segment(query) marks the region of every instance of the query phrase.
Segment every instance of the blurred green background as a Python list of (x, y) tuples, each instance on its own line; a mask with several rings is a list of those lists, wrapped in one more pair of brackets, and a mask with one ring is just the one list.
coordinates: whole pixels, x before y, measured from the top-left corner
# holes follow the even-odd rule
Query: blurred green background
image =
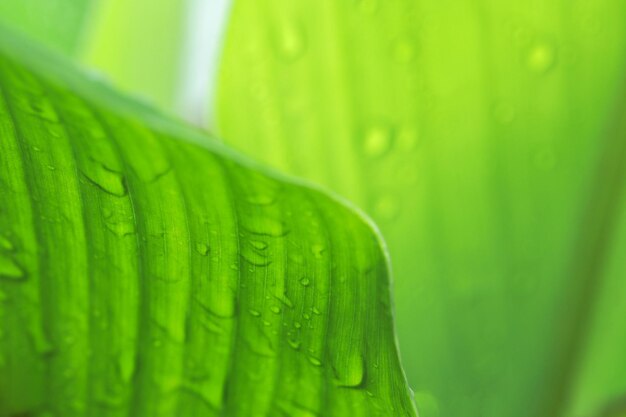
[(396, 317), (403, 362), (422, 417), (622, 416), (626, 413), (626, 230), (623, 172), (626, 135), (617, 123), (626, 118), (622, 100), (626, 66), (626, 3), (622, 0), (538, 0), (522, 1), (452, 0), (212, 0), (101, 0), (0, 0), (0, 19), (93, 69), (115, 85), (214, 132), (232, 146), (276, 168), (323, 185), (350, 199), (376, 220), (388, 244), (394, 270)]

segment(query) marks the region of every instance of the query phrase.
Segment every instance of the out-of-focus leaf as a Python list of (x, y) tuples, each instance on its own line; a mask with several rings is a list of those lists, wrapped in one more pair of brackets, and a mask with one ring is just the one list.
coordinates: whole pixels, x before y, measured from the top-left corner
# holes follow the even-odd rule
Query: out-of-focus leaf
[[(590, 260), (594, 253), (576, 250), (587, 227), (585, 213), (596, 189), (613, 180), (595, 176), (624, 71), (626, 53), (625, 3), (617, 0), (530, 2), (349, 0), (343, 1), (235, 0), (218, 85), (218, 132), (232, 145), (276, 167), (331, 187), (371, 213), (388, 241), (396, 275), (399, 335), (408, 376), (424, 416), (543, 416), (547, 409), (563, 410), (569, 405), (574, 416), (593, 414), (626, 392), (626, 354), (618, 298), (626, 292), (624, 251), (612, 250), (609, 234), (599, 236), (611, 265), (607, 276), (599, 266), (593, 276), (571, 272), (572, 265)], [(579, 334), (576, 323), (580, 299), (597, 307), (583, 318), (590, 321)], [(581, 293), (588, 279), (601, 281), (586, 301)]]
[(41, 43), (49, 47), (70, 55), (76, 54), (80, 49), (82, 42), (82, 35), (89, 21), (90, 12), (95, 0), (0, 0), (0, 22), (24, 33)]
[(180, 85), (180, 74), (184, 52), (184, 38), (187, 0), (109, 0), (101, 1), (87, 39), (83, 60), (85, 64), (94, 68), (101, 72), (116, 85), (168, 110), (172, 109), (177, 96), (177, 89)]
[(376, 233), (362, 217), (324, 193), (282, 178), (237, 156), (214, 140), (170, 120), (87, 79), (65, 63), (0, 30), (0, 416), (134, 416), (300, 416), (416, 416), (399, 362), (393, 331), (386, 257)]

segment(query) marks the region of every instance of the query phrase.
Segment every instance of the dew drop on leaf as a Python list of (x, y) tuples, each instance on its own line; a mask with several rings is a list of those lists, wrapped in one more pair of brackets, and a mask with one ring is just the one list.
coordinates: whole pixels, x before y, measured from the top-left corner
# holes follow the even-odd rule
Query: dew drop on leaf
[(366, 155), (372, 158), (377, 158), (382, 156), (391, 148), (391, 134), (388, 128), (381, 126), (370, 127), (366, 132), (363, 142), (363, 150)]
[(46, 335), (41, 327), (34, 324), (33, 323), (29, 329), (29, 335), (36, 352), (42, 355), (48, 355), (54, 351), (54, 347)]
[(275, 296), (281, 303), (287, 307), (292, 309), (294, 307), (293, 303), (286, 293), (283, 293)]
[(315, 257), (319, 259), (323, 257), (323, 253), (324, 253), (326, 249), (324, 245), (319, 243), (318, 243), (311, 245), (311, 251), (314, 255)]
[(263, 250), (267, 249), (268, 245), (266, 242), (255, 240), (251, 240), (250, 243), (255, 249), (259, 250)]
[(270, 309), (273, 313), (278, 314), (280, 314), (281, 310), (281, 308), (277, 306), (272, 306)]
[(258, 317), (262, 314), (258, 311), (253, 309), (250, 309), (248, 310), (250, 314), (254, 317)]
[(308, 359), (311, 364), (315, 366), (320, 367), (322, 364), (322, 362), (317, 358), (313, 356), (308, 356)]
[(295, 26), (287, 26), (281, 31), (279, 43), (279, 48), (280, 56), (289, 61), (294, 61), (303, 55), (306, 49), (306, 45), (304, 36), (301, 30)]
[(252, 195), (247, 198), (248, 203), (253, 204), (251, 205), (265, 206), (273, 204), (275, 201), (275, 197), (271, 195), (263, 194), (259, 194), (255, 195)]
[(333, 367), (335, 372), (335, 382), (338, 386), (349, 387), (356, 387), (363, 384), (365, 377), (365, 365), (363, 357), (359, 354), (355, 354), (346, 358), (342, 358), (335, 363)]
[(288, 339), (288, 343), (293, 349), (298, 350), (300, 349), (301, 343), (302, 342), (298, 341), (292, 339)]
[(300, 280), (300, 282), (301, 284), (306, 287), (310, 285), (310, 280), (307, 278), (305, 277)]
[(198, 242), (195, 246), (196, 252), (203, 256), (209, 255), (208, 254), (210, 250), (209, 246), (204, 243)]
[(0, 237), (0, 249), (4, 250), (5, 251), (12, 251), (15, 249), (13, 244), (8, 238), (1, 236)]
[(105, 224), (108, 230), (114, 234), (119, 237), (124, 237), (132, 235), (135, 233), (135, 225), (132, 221), (121, 220), (119, 221), (107, 221)]
[(526, 59), (526, 66), (533, 72), (540, 74), (546, 73), (553, 68), (556, 62), (556, 52), (554, 47), (547, 41), (543, 41), (532, 45), (527, 54)]
[(102, 164), (94, 162), (95, 163), (90, 164), (88, 168), (83, 171), (83, 173), (90, 182), (101, 190), (113, 196), (122, 197), (127, 194), (127, 189), (125, 184), (124, 177), (121, 173), (111, 170), (103, 166)]
[(0, 254), (0, 278), (16, 281), (24, 280), (26, 277), (25, 271), (12, 259), (7, 256)]

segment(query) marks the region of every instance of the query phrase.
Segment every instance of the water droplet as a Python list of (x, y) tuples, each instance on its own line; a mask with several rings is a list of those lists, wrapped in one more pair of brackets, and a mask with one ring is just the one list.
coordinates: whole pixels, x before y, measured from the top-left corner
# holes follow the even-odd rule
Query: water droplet
[(302, 327), (301, 323), (297, 322), (294, 322), (294, 326), (296, 329), (300, 329)]
[(399, 209), (398, 205), (394, 197), (390, 195), (385, 195), (378, 199), (374, 207), (374, 211), (378, 217), (384, 220), (390, 220), (396, 217), (398, 213)]
[(263, 250), (267, 249), (268, 245), (266, 242), (255, 240), (251, 240), (250, 243), (255, 249), (259, 250)]
[(196, 242), (195, 248), (196, 252), (203, 256), (207, 256), (208, 255), (210, 250), (209, 246), (204, 243), (200, 242), (198, 242), (197, 244)]
[(528, 51), (526, 59), (526, 63), (529, 69), (533, 72), (541, 74), (546, 73), (553, 68), (556, 62), (556, 52), (554, 47), (549, 42), (544, 41), (534, 44)]
[(248, 204), (249, 203), (255, 205), (261, 206), (265, 206), (273, 204), (275, 201), (275, 196), (264, 194), (259, 194), (255, 195), (252, 195), (247, 197)]
[(294, 306), (293, 303), (286, 293), (282, 293), (281, 295), (276, 295), (275, 298), (279, 300), (282, 304), (289, 308), (293, 309)]
[(288, 339), (288, 343), (293, 349), (298, 350), (300, 349), (301, 343), (300, 341), (292, 340), (293, 339)]
[(241, 254), (242, 258), (247, 262), (253, 267), (265, 267), (269, 266), (272, 262), (267, 256), (266, 254), (261, 254), (248, 248), (244, 247)]
[(280, 36), (279, 47), (281, 56), (290, 61), (295, 61), (305, 52), (306, 46), (305, 38), (301, 30), (294, 26), (286, 26), (282, 31)]
[(321, 360), (313, 356), (308, 356), (308, 359), (311, 364), (315, 366), (320, 367), (322, 364)]
[(119, 237), (124, 237), (134, 235), (136, 231), (134, 223), (130, 221), (126, 221), (122, 220), (123, 221), (116, 221), (118, 222), (110, 221), (104, 222), (107, 229)]
[(300, 280), (301, 285), (305, 286), (306, 287), (310, 285), (310, 280), (307, 278), (305, 277)]
[(324, 253), (326, 249), (324, 245), (319, 243), (318, 243), (311, 245), (311, 251), (317, 259), (319, 259), (323, 257), (323, 253)]
[(255, 317), (258, 317), (262, 314), (258, 311), (253, 309), (250, 309), (248, 310), (251, 315)]
[(51, 122), (56, 123), (59, 121), (58, 116), (50, 105), (40, 97), (31, 96), (31, 97), (24, 96), (24, 98), (15, 102), (21, 109), (30, 114), (38, 118), (47, 122)]
[(5, 251), (13, 251), (15, 248), (13, 244), (9, 239), (2, 236), (0, 236), (0, 249), (4, 250)]
[(503, 102), (498, 102), (493, 107), (493, 114), (495, 119), (500, 123), (506, 125), (510, 124), (514, 121), (515, 117), (515, 112), (514, 108), (510, 105)]
[(121, 173), (107, 168), (102, 164), (94, 162), (88, 166), (85, 170), (82, 171), (84, 176), (95, 186), (108, 194), (118, 197), (122, 197), (127, 194), (127, 190), (124, 177)]
[(32, 325), (29, 329), (29, 335), (35, 349), (35, 351), (41, 355), (48, 355), (54, 351), (54, 347), (44, 332), (41, 326)]
[(315, 315), (321, 315), (321, 311), (316, 307), (314, 307), (313, 306), (312, 311)]
[(404, 39), (395, 43), (393, 49), (393, 56), (396, 62), (403, 64), (411, 62), (414, 58), (415, 54), (414, 42), (408, 39)]
[(281, 310), (281, 308), (277, 306), (272, 306), (270, 309), (273, 313), (278, 314), (280, 314)]
[(0, 278), (4, 278), (9, 280), (18, 281), (25, 279), (26, 275), (25, 271), (12, 259), (4, 255), (0, 255)]
[(391, 148), (391, 135), (390, 130), (382, 126), (376, 126), (368, 129), (365, 135), (363, 143), (363, 150), (366, 155), (373, 158), (377, 158), (382, 156)]
[(289, 233), (284, 222), (280, 220), (274, 219), (270, 217), (263, 217), (263, 221), (249, 226), (245, 228), (252, 234), (275, 237), (282, 237)]
[(333, 368), (335, 372), (335, 384), (339, 386), (348, 387), (357, 387), (363, 384), (365, 377), (365, 362), (363, 357), (359, 354), (353, 354), (346, 358), (342, 358), (333, 364)]

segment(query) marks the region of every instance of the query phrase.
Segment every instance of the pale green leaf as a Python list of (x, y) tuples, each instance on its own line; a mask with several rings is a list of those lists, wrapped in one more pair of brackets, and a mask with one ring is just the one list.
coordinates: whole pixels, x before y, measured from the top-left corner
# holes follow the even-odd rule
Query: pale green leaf
[[(232, 11), (218, 86), (218, 132), (233, 146), (276, 167), (331, 187), (370, 213), (379, 224), (389, 244), (395, 271), (399, 338), (407, 372), (423, 417), (444, 416), (555, 417), (571, 407), (572, 416), (593, 415), (626, 394), (626, 348), (622, 323), (626, 275), (623, 240), (612, 250), (612, 233), (620, 207), (620, 189), (612, 173), (595, 175), (608, 137), (619, 142), (624, 136), (606, 134), (625, 71), (626, 49), (625, 3), (618, 0), (501, 2), (477, 0), (407, 1), (351, 0), (340, 1), (236, 0)], [(610, 216), (587, 214), (601, 190), (609, 194)], [(604, 259), (611, 265), (609, 275), (603, 274)]]
[(24, 33), (33, 39), (49, 47), (70, 55), (78, 54), (82, 45), (83, 34), (88, 28), (90, 13), (96, 0), (0, 0), (0, 22)]

